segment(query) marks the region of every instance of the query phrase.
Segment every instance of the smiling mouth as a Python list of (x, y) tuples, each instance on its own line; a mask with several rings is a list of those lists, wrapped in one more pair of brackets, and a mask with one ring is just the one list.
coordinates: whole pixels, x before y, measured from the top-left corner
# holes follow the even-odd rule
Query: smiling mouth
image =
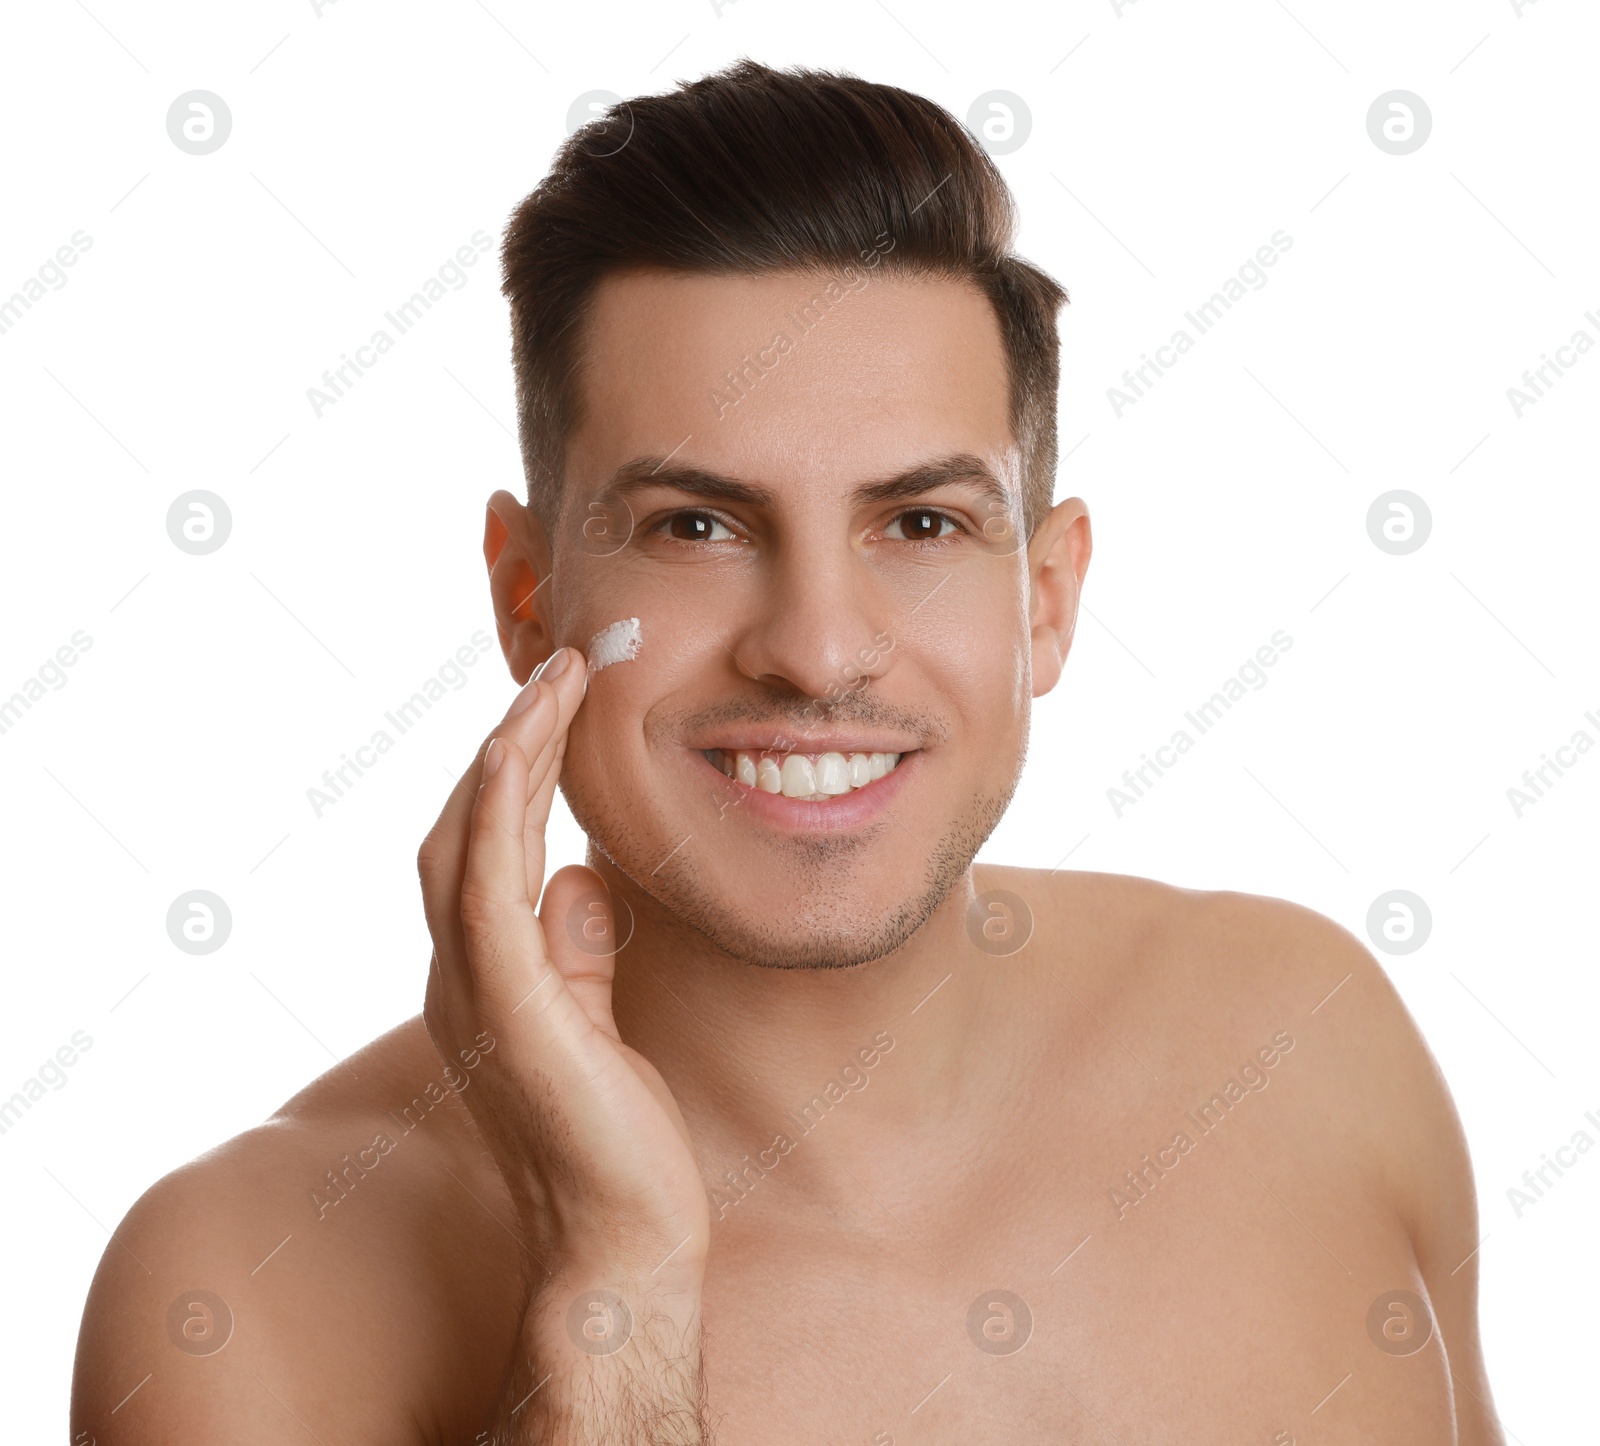
[(702, 750), (706, 760), (728, 777), (767, 794), (781, 794), (787, 798), (823, 802), (856, 792), (892, 772), (906, 753), (845, 753), (833, 751), (816, 754), (794, 753), (780, 754), (711, 748)]

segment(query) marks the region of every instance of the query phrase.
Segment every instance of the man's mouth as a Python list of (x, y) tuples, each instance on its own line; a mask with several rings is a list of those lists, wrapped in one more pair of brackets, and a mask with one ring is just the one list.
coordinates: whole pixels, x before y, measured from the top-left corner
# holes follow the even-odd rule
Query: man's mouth
[(863, 789), (893, 771), (905, 754), (877, 752), (780, 753), (765, 750), (749, 751), (738, 749), (710, 748), (702, 750), (706, 759), (728, 777), (762, 792), (802, 800), (822, 802)]

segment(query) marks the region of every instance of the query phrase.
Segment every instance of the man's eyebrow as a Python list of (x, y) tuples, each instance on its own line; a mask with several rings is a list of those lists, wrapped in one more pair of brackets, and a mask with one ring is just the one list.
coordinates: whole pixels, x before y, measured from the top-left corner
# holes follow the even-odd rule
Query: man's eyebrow
[[(660, 485), (703, 499), (772, 509), (779, 499), (772, 489), (689, 464), (675, 463), (669, 459), (643, 455), (619, 466), (598, 498), (603, 502), (623, 498)], [(889, 477), (860, 484), (851, 491), (856, 505), (911, 500), (941, 487), (953, 485), (968, 487), (980, 501), (993, 504), (1001, 512), (1009, 510), (1010, 495), (989, 466), (978, 456), (968, 453), (956, 453), (920, 463)]]
[(911, 500), (944, 486), (962, 486), (970, 489), (980, 501), (991, 503), (1002, 513), (1008, 511), (1010, 498), (1007, 490), (987, 464), (975, 454), (955, 453), (916, 465), (889, 478), (862, 484), (853, 490), (853, 499), (859, 504)]

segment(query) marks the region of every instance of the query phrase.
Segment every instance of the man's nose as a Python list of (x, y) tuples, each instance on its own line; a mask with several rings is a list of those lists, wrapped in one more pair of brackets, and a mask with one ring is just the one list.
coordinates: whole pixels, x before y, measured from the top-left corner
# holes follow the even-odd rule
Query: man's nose
[(787, 688), (814, 700), (832, 701), (886, 672), (890, 664), (895, 596), (852, 547), (841, 543), (825, 548), (784, 547), (769, 558), (748, 613), (730, 645), (741, 670), (758, 682)]

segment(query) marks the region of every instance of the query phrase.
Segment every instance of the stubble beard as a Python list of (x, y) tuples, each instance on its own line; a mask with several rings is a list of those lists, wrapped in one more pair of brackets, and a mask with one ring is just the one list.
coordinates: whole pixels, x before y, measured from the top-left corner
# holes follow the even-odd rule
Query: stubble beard
[(1016, 785), (1015, 776), (1003, 794), (977, 794), (928, 852), (920, 884), (885, 910), (852, 907), (842, 892), (874, 866), (874, 856), (893, 850), (905, 855), (922, 845), (893, 817), (877, 829), (850, 837), (791, 838), (784, 841), (787, 855), (780, 870), (774, 870), (769, 886), (804, 902), (779, 925), (752, 920), (748, 907), (737, 906), (691, 851), (692, 839), (662, 867), (660, 858), (646, 858), (634, 825), (603, 810), (589, 817), (572, 808), (591, 845), (684, 929), (736, 962), (770, 969), (845, 969), (885, 957), (908, 943), (966, 875), (977, 853), (1006, 812)]

